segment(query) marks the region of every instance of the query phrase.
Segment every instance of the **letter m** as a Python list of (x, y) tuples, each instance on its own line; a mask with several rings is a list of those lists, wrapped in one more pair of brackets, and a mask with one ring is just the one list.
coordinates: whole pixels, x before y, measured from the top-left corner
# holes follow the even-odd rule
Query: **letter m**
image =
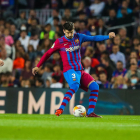
[(37, 103), (36, 100), (35, 100), (33, 95), (30, 90), (29, 94), (28, 107), (28, 114), (32, 114), (33, 113), (33, 109), (37, 112), (40, 108), (40, 114), (44, 114), (45, 106), (45, 102), (46, 92), (43, 92), (43, 93), (39, 99)]

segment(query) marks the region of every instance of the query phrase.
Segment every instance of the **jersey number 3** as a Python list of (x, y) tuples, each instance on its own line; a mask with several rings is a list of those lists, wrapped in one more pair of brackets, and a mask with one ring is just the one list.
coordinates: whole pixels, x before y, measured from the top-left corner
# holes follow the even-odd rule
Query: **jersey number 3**
[(72, 78), (76, 78), (76, 76), (74, 72), (72, 75)]

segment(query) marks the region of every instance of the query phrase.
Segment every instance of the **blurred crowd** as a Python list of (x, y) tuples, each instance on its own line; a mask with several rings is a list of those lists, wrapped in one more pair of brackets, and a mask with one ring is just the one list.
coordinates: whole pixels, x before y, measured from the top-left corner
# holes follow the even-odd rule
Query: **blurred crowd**
[[(20, 12), (18, 17), (14, 18), (14, 21), (8, 20), (1, 12), (0, 23), (0, 57), (4, 62), (4, 66), (0, 67), (0, 87), (30, 87), (63, 88), (69, 88), (63, 76), (62, 69), (63, 71), (62, 63), (59, 52), (55, 52), (41, 68), (36, 76), (32, 76), (32, 68), (36, 66), (43, 54), (50, 49), (54, 41), (58, 38), (64, 35), (63, 32), (62, 26), (66, 21), (70, 21), (74, 22), (75, 28), (75, 32), (90, 35), (103, 35), (108, 34), (108, 30), (110, 27), (117, 26), (134, 22), (139, 19), (140, 0), (132, 0), (134, 1), (126, 0), (88, 0), (84, 1), (80, 0), (51, 0), (43, 4), (43, 1), (40, 1), (40, 7), (44, 8), (43, 5), (46, 7), (52, 9), (52, 14), (43, 25), (40, 24), (39, 17), (37, 17), (36, 11), (31, 9), (28, 18), (24, 10)], [(82, 63), (86, 72), (92, 75), (101, 88), (135, 89), (140, 88), (140, 25), (127, 27), (123, 26), (117, 29), (109, 30), (116, 33), (116, 37), (103, 42), (86, 42), (82, 44), (81, 49)], [(63, 15), (60, 14), (59, 9), (64, 9)], [(74, 14), (71, 13), (71, 9), (77, 9)], [(104, 20), (104, 16), (108, 16), (108, 20)], [(3, 14), (7, 8), (3, 8)]]

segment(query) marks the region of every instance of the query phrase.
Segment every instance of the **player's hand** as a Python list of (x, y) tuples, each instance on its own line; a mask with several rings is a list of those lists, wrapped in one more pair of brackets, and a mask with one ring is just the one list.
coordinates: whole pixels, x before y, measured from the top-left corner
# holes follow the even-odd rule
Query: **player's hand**
[(1, 59), (0, 61), (0, 66), (3, 66), (4, 64), (4, 63)]
[(115, 33), (114, 32), (110, 32), (109, 34), (109, 38), (114, 38), (115, 37)]
[(35, 74), (37, 74), (39, 70), (39, 69), (40, 68), (36, 67), (32, 69), (32, 73), (35, 77)]

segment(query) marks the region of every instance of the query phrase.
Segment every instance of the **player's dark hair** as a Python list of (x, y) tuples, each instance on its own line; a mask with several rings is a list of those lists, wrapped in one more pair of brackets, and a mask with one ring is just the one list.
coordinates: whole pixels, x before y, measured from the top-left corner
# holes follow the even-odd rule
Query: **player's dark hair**
[(67, 21), (63, 26), (63, 29), (66, 30), (70, 31), (74, 29), (74, 23), (72, 22)]

